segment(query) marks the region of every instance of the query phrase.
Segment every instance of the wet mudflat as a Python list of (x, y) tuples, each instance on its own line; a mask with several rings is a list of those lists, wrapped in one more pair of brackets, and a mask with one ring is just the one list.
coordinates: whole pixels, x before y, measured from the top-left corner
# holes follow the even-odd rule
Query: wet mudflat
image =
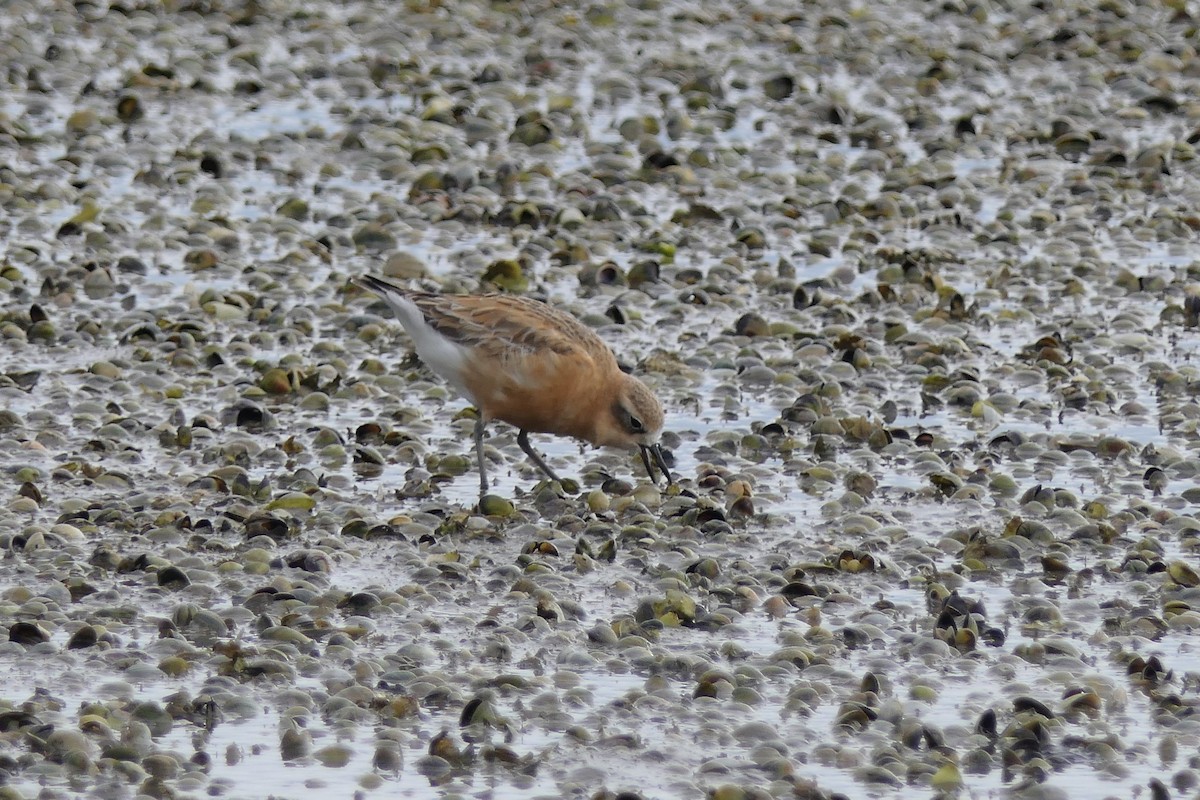
[[(1197, 16), (1186, 3), (936, 4), (546, 3), (9, 3), (0, 16), (0, 396), (0, 623), (0, 797), (476, 797), (480, 798), (1195, 797), (1200, 791), (1200, 555), (1197, 350), (1200, 315)], [(581, 481), (579, 493), (542, 481), (504, 425), (493, 425), (486, 449), (499, 500), (477, 510), (471, 412), (418, 360), (384, 306), (348, 281), (367, 270), (431, 291), (512, 291), (549, 299), (589, 323), (662, 398), (677, 487), (650, 486), (636, 457), (533, 436), (554, 469)]]

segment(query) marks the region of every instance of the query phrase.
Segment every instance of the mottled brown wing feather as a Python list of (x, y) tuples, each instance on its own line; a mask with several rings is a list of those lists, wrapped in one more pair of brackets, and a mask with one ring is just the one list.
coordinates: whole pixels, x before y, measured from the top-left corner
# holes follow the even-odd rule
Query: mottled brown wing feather
[(432, 327), (451, 340), (476, 348), (484, 354), (501, 359), (530, 355), (542, 351), (549, 351), (562, 356), (585, 356), (602, 370), (617, 369), (615, 355), (593, 331), (569, 314), (533, 299), (508, 295), (447, 295), (415, 293), (408, 295), (421, 310)]

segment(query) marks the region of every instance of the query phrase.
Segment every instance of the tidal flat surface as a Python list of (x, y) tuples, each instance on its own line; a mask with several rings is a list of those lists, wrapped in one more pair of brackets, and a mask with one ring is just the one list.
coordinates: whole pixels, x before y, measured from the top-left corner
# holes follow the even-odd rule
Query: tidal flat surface
[[(1189, 2), (654, 2), (9, 2), (0, 9), (0, 764), (0, 798), (678, 798), (1200, 798), (1200, 243), (1198, 10)], [(583, 318), (662, 399), (675, 486), (651, 486), (636, 456), (534, 435), (534, 443), (579, 492), (541, 480), (504, 424), (491, 425), (486, 449), (495, 497), (478, 509), (470, 409), (418, 359), (385, 306), (349, 282), (368, 270), (423, 291), (513, 291), (545, 299)]]

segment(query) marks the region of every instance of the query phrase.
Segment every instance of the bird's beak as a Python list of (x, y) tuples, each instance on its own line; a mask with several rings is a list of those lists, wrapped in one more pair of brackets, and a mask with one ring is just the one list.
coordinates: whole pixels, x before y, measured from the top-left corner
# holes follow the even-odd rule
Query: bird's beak
[(653, 455), (653, 462), (666, 478), (668, 487), (672, 485), (673, 481), (668, 467), (666, 463), (662, 452), (661, 445), (657, 444), (640, 446), (640, 453), (643, 463), (652, 482), (657, 484), (657, 479), (655, 475), (650, 456)]

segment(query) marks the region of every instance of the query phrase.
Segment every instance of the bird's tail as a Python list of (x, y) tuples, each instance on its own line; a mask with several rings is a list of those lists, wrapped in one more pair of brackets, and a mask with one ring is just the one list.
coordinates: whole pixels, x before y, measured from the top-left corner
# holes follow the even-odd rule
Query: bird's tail
[(377, 276), (368, 274), (351, 278), (352, 283), (373, 292), (386, 299), (390, 295), (395, 295), (404, 296), (410, 293), (407, 290), (387, 280)]

